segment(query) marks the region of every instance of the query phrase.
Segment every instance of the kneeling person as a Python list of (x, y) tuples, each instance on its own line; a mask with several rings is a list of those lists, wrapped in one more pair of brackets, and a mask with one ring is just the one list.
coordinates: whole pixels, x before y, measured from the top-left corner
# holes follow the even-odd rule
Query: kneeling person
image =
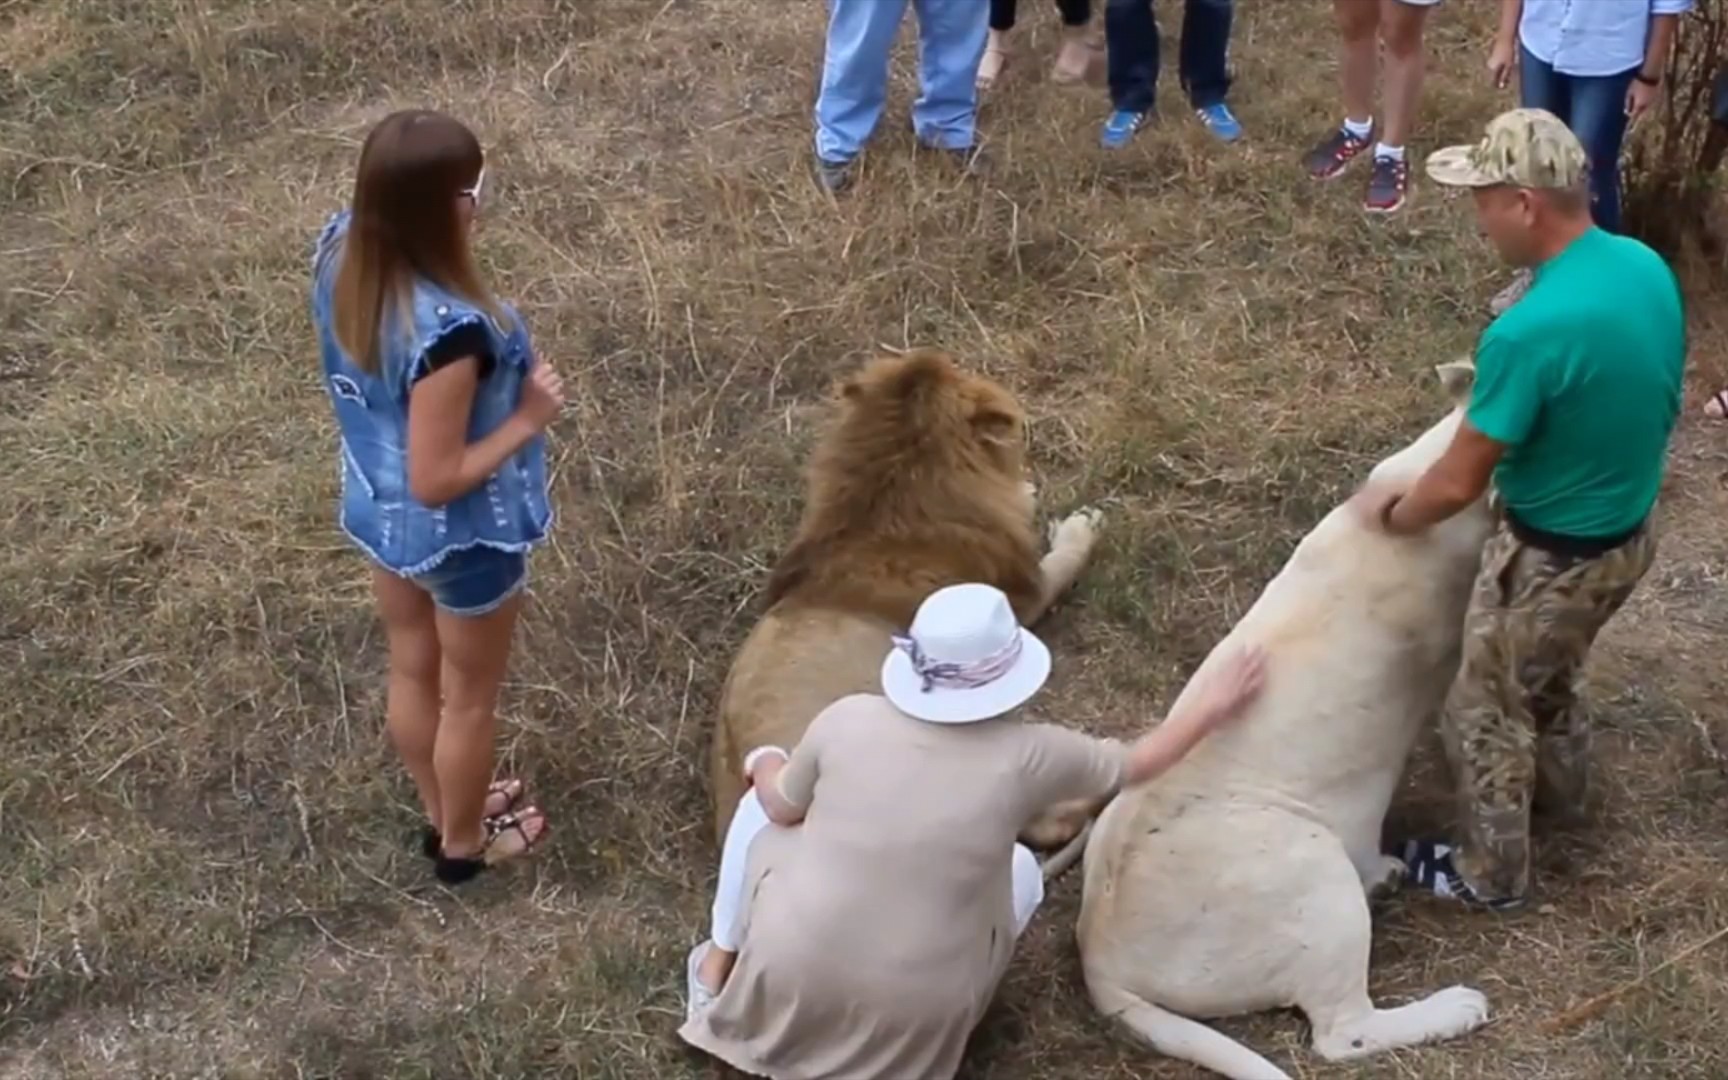
[(965, 583), (932, 593), (883, 665), (883, 694), (844, 697), (819, 714), (789, 757), (768, 747), (745, 765), (754, 775), (724, 842), (711, 936), (689, 959), (689, 1016), (679, 1033), (689, 1043), (752, 1075), (951, 1078), (1042, 895), (1041, 869), (1015, 836), (1040, 812), (1056, 802), (1100, 796), (1156, 776), (1182, 757), (1211, 728), (1238, 715), (1260, 689), (1264, 659), (1256, 652), (1238, 658), (1189, 712), (1172, 716), (1132, 748), (1055, 726), (1020, 723), (1009, 715), (1041, 689), (1051, 666), (1046, 646), (1019, 625), (1005, 595), (989, 585)]

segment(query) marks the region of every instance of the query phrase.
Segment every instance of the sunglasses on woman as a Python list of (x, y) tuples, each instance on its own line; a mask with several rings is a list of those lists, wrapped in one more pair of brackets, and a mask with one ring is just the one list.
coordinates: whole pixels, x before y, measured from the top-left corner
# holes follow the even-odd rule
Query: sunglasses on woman
[(473, 202), (474, 208), (477, 212), (481, 203), (481, 196), (484, 184), (486, 170), (483, 163), (475, 182), (471, 187), (459, 189), (457, 195), (469, 197)]

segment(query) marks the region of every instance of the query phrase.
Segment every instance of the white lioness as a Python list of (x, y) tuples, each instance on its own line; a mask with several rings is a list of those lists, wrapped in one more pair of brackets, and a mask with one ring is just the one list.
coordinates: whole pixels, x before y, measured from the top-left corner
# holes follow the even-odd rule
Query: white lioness
[[(1288, 1076), (1260, 1055), (1190, 1017), (1218, 1017), (1288, 1007), (1300, 1007), (1312, 1024), (1314, 1049), (1327, 1060), (1346, 1059), (1467, 1033), (1487, 1019), (1487, 1000), (1476, 990), (1457, 985), (1400, 1008), (1377, 1009), (1367, 992), (1371, 929), (1368, 893), (1397, 886), (1405, 867), (1380, 851), (1382, 820), (1422, 726), (1437, 714), (1459, 663), (1463, 618), (1491, 518), (1484, 499), (1418, 539), (1395, 538), (1373, 531), (1350, 505), (1337, 507), (1308, 534), (1248, 612), (1205, 661), (1172, 709), (1176, 709), (1220, 656), (1254, 642), (1268, 650), (1267, 688), (1240, 721), (1217, 731), (1159, 780), (1116, 797), (1097, 820), (1084, 855), (1084, 897), (1077, 931), (1086, 981), (1095, 1006), (1125, 1023), (1160, 1051), (1238, 1080), (1279, 1080)], [(1436, 368), (1458, 407), (1409, 446), (1376, 465), (1372, 479), (1411, 484), (1443, 453), (1457, 428), (1475, 371), (1468, 362)]]

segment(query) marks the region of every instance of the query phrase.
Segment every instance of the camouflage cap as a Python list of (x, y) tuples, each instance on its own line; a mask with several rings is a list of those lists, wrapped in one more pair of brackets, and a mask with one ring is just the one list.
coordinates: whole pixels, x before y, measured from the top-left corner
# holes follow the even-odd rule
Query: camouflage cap
[(1483, 139), (1478, 144), (1453, 146), (1436, 151), (1426, 158), (1426, 170), (1431, 179), (1443, 185), (1470, 187), (1504, 185), (1542, 189), (1572, 188), (1584, 182), (1588, 173), (1585, 151), (1575, 134), (1555, 115), (1543, 109), (1521, 108), (1504, 112), (1488, 123)]

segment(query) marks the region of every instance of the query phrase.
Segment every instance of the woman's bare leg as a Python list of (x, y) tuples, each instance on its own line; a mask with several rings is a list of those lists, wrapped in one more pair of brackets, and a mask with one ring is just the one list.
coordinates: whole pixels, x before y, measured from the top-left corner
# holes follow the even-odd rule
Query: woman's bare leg
[(375, 566), (372, 577), (374, 597), (386, 630), (389, 658), (386, 709), (388, 734), (413, 782), (433, 830), (442, 830), (443, 805), (433, 756), (440, 723), (441, 653), (434, 615), (436, 610), (428, 594), (411, 582)]
[(435, 610), (437, 633), (442, 652), (443, 717), (437, 731), (433, 760), (441, 803), (444, 854), (451, 858), (477, 858), (485, 852), (490, 862), (517, 854), (532, 844), (546, 827), (543, 815), (531, 808), (521, 812), (523, 836), (512, 830), (501, 835), (490, 853), (483, 818), (493, 766), (497, 700), (510, 653), (513, 632), (522, 601), (520, 592), (486, 615), (466, 618)]

